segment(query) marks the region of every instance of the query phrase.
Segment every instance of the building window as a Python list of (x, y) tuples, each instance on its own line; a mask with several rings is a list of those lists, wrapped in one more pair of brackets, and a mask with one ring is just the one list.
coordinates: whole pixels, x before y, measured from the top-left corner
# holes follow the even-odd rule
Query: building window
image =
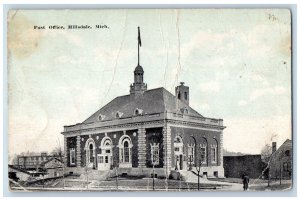
[(188, 145), (188, 160), (190, 164), (194, 164), (195, 152), (195, 145)]
[(117, 111), (116, 114), (116, 118), (121, 118), (123, 114), (122, 112)]
[(211, 150), (211, 157), (212, 163), (216, 163), (217, 161), (217, 148), (216, 147), (212, 147)]
[(204, 164), (206, 163), (207, 159), (206, 155), (207, 155), (206, 149), (207, 149), (206, 145), (202, 145), (204, 144), (200, 145), (200, 155), (201, 163)]
[(188, 109), (186, 107), (184, 110), (185, 115), (186, 114), (188, 114)]
[(98, 159), (99, 163), (103, 163), (103, 156), (98, 156)]
[(143, 114), (143, 110), (138, 108), (136, 108), (134, 114), (134, 115), (139, 116), (137, 115), (142, 115)]
[(290, 156), (290, 150), (286, 150), (285, 153), (286, 156)]
[(104, 120), (105, 116), (105, 115), (100, 114), (98, 117), (99, 122), (100, 121)]
[(181, 95), (179, 91), (178, 95), (178, 99), (181, 99)]
[(286, 172), (290, 172), (291, 170), (291, 163), (290, 162), (287, 162), (283, 163), (283, 170)]
[(158, 165), (159, 163), (159, 143), (155, 144), (157, 143), (154, 143), (150, 145), (151, 147), (151, 159), (152, 165)]
[(213, 163), (217, 163), (218, 161), (218, 142), (216, 138), (214, 136), (213, 142), (212, 140), (211, 151), (211, 162)]
[(131, 152), (132, 144), (130, 139), (129, 136), (124, 136), (126, 137), (121, 138), (119, 143), (120, 155), (120, 163), (131, 163)]
[(92, 164), (94, 157), (94, 152), (93, 154), (94, 151), (93, 144), (90, 144), (89, 147), (89, 160)]
[(129, 156), (130, 150), (129, 149), (129, 145), (128, 141), (125, 141), (124, 144), (124, 149), (123, 147), (124, 151), (123, 149), (124, 157), (123, 156), (124, 160), (123, 162), (126, 162), (124, 163), (129, 162), (131, 162), (129, 160)]
[(91, 138), (90, 138), (86, 141), (85, 148), (84, 147), (86, 154), (86, 166), (92, 167), (93, 164), (96, 156), (95, 153), (95, 148), (96, 148), (94, 140)]
[(186, 101), (188, 99), (188, 95), (187, 92), (184, 92), (184, 97)]
[(71, 148), (70, 151), (70, 163), (71, 165), (75, 165), (75, 148)]

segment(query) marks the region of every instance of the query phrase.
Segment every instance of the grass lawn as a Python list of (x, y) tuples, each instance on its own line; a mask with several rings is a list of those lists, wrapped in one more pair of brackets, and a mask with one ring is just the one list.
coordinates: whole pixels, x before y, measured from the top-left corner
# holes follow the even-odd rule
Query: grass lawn
[[(50, 188), (63, 188), (64, 185), (67, 188), (87, 188), (88, 183), (88, 189), (97, 189), (117, 190), (117, 185), (116, 180), (104, 181), (95, 181), (95, 180), (87, 182), (78, 178), (68, 178), (63, 181), (63, 179), (54, 180), (50, 183), (49, 181), (44, 187)], [(172, 190), (186, 190), (186, 191), (190, 190), (195, 191), (193, 190), (198, 190), (198, 183), (188, 183), (184, 181), (172, 180), (158, 179), (154, 179), (154, 190), (166, 190), (164, 189)], [(118, 180), (118, 189), (139, 190), (146, 190), (153, 191), (153, 179), (149, 178), (138, 179), (122, 179)], [(200, 181), (200, 190), (213, 190), (219, 188), (225, 185), (213, 184), (202, 184)], [(31, 187), (43, 187), (42, 185), (37, 185), (37, 184)]]
[[(198, 184), (196, 183), (188, 183), (184, 181), (172, 180), (159, 179), (155, 179), (154, 182), (154, 188), (157, 189), (167, 189), (165, 188), (172, 189), (185, 189), (187, 190), (198, 189)], [(118, 185), (121, 186), (136, 188), (149, 189), (149, 190), (153, 189), (153, 181), (150, 177), (145, 179), (133, 180), (122, 180), (118, 181)], [(95, 184), (95, 187), (100, 187), (111, 186), (115, 187), (116, 185), (116, 181), (100, 181)], [(222, 187), (222, 185), (216, 184), (204, 184), (200, 183), (200, 188), (205, 189), (209, 188), (210, 189), (219, 188), (217, 187)]]
[(255, 183), (249, 186), (249, 190), (267, 191), (278, 191), (287, 190), (291, 190), (292, 186), (292, 181), (290, 180), (282, 180), (281, 184), (280, 186), (280, 182), (278, 180), (276, 181), (271, 181), (269, 186), (268, 187), (268, 182), (264, 180), (264, 182), (259, 183)]
[(226, 182), (233, 183), (237, 183), (242, 184), (243, 183), (241, 178), (210, 178), (207, 180), (214, 181)]

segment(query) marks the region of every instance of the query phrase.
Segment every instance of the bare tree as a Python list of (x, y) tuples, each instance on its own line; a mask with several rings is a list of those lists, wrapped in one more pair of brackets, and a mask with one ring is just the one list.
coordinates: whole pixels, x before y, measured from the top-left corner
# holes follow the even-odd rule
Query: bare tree
[(61, 146), (57, 146), (51, 151), (51, 155), (56, 156), (63, 156), (63, 150)]
[(269, 163), (271, 155), (272, 155), (272, 147), (268, 144), (264, 144), (266, 145), (262, 148), (261, 153), (261, 157), (263, 162), (267, 164)]

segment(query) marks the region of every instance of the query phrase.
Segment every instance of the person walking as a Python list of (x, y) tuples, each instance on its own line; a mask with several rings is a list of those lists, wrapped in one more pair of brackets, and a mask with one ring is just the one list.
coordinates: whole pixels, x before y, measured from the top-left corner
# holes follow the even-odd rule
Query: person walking
[(243, 174), (242, 178), (243, 182), (243, 188), (245, 192), (248, 188), (248, 185), (250, 180), (248, 176), (244, 174)]

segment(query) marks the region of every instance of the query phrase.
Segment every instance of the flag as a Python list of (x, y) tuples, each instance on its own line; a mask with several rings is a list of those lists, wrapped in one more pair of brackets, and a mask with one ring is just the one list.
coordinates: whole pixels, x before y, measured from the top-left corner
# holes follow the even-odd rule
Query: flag
[(140, 28), (138, 26), (138, 45), (141, 46), (141, 41), (140, 32)]

